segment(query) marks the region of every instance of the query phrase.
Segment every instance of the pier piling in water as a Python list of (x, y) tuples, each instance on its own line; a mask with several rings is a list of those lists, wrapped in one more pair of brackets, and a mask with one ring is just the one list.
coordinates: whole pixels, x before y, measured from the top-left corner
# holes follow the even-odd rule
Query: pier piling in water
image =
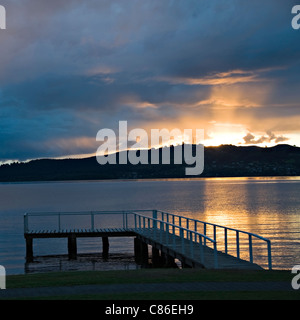
[(104, 259), (108, 259), (109, 251), (109, 242), (108, 237), (102, 237), (102, 256)]
[(71, 234), (68, 238), (68, 251), (69, 259), (74, 260), (77, 258), (77, 243), (76, 236), (73, 234)]
[(153, 267), (159, 267), (161, 266), (161, 262), (159, 249), (158, 249), (153, 246), (152, 247), (152, 263)]
[(33, 238), (29, 237), (27, 237), (26, 240), (26, 261), (28, 262), (32, 262), (33, 260)]
[(136, 237), (135, 239), (134, 237), (134, 250), (135, 260), (137, 264), (148, 264), (148, 246), (145, 242), (140, 239)]

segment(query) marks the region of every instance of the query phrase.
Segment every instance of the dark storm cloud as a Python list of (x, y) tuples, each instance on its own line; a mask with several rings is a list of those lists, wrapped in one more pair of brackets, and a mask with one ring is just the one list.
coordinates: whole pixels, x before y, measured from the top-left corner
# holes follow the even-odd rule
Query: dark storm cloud
[(33, 157), (56, 156), (79, 153), (88, 153), (96, 150), (92, 142), (98, 130), (104, 127), (116, 128), (118, 120), (128, 120), (137, 126), (142, 123), (173, 121), (176, 128), (176, 121), (182, 117), (199, 118), (206, 122), (217, 119), (209, 118), (216, 108), (224, 106), (224, 99), (220, 96), (219, 89), (241, 91), (250, 97), (257, 88), (267, 86), (269, 94), (252, 105), (242, 99), (235, 112), (242, 119), (250, 117), (247, 123), (250, 133), (257, 119), (265, 118), (268, 126), (260, 130), (265, 132), (279, 128), (279, 119), (284, 115), (298, 118), (299, 84), (299, 34), (291, 28), (291, 11), (294, 1), (269, 0), (265, 1), (195, 1), (147, 1), (133, 0), (125, 1), (91, 0), (87, 1), (69, 0), (42, 1), (38, 0), (3, 1), (1, 2), (7, 9), (7, 30), (0, 33), (0, 159), (25, 159)]

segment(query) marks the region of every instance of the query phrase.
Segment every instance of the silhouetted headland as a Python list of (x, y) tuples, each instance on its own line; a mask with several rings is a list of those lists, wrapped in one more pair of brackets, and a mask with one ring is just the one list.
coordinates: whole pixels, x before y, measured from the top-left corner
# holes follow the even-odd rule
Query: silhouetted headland
[[(244, 146), (224, 145), (216, 147), (205, 147), (204, 156), (204, 170), (202, 174), (197, 176), (185, 176), (185, 168), (188, 166), (183, 159), (182, 164), (176, 164), (172, 161), (175, 147), (170, 147), (171, 164), (155, 164), (151, 164), (151, 150), (148, 151), (149, 160), (149, 164), (118, 164), (119, 154), (116, 154), (117, 160), (117, 164), (114, 165), (110, 164), (101, 165), (97, 162), (96, 157), (92, 157), (80, 159), (40, 159), (27, 162), (17, 162), (0, 166), (0, 182), (40, 181), (90, 180), (117, 179), (147, 179), (172, 178), (226, 177), (263, 176), (300, 176), (300, 147), (283, 144), (272, 147), (266, 148), (254, 146)], [(162, 148), (159, 149), (161, 160)]]

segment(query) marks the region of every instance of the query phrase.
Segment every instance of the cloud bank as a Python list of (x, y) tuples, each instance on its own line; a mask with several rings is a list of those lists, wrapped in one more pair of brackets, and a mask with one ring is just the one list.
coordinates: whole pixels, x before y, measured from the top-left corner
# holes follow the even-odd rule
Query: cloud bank
[(21, 160), (43, 157), (57, 157), (95, 152), (97, 148), (96, 135), (101, 128), (117, 129), (119, 120), (127, 120), (132, 127), (151, 128), (205, 128), (208, 143), (235, 143), (250, 144), (289, 142), (300, 145), (299, 132), (299, 94), (300, 50), (299, 33), (291, 28), (291, 11), (294, 1), (269, 0), (264, 1), (210, 0), (165, 1), (57, 0), (50, 1), (30, 0), (1, 1), (7, 11), (7, 30), (0, 30), (0, 160), (17, 159)]

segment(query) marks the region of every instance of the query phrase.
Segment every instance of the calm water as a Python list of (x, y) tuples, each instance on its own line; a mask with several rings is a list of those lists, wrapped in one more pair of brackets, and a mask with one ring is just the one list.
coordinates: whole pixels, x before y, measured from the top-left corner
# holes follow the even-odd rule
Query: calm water
[[(35, 240), (34, 245), (34, 255), (38, 256), (33, 264), (25, 264), (25, 242), (23, 236), (23, 212), (115, 210), (144, 209), (157, 209), (235, 228), (255, 233), (270, 239), (272, 243), (273, 269), (290, 269), (300, 261), (300, 177), (289, 177), (287, 178), (223, 178), (188, 180), (114, 181), (100, 181), (37, 183), (0, 184), (0, 264), (4, 266), (8, 274), (54, 270), (71, 270), (79, 268), (103, 270), (114, 269), (136, 269), (133, 256), (133, 238), (120, 238), (110, 239), (110, 249), (111, 255), (109, 261), (103, 261), (101, 255), (92, 253), (101, 252), (101, 238), (78, 239), (78, 251), (80, 255), (76, 263), (68, 261), (67, 256), (61, 256), (67, 254), (67, 245), (65, 239)], [(267, 261), (260, 253), (263, 249), (259, 247), (254, 253), (254, 261), (264, 266)]]

